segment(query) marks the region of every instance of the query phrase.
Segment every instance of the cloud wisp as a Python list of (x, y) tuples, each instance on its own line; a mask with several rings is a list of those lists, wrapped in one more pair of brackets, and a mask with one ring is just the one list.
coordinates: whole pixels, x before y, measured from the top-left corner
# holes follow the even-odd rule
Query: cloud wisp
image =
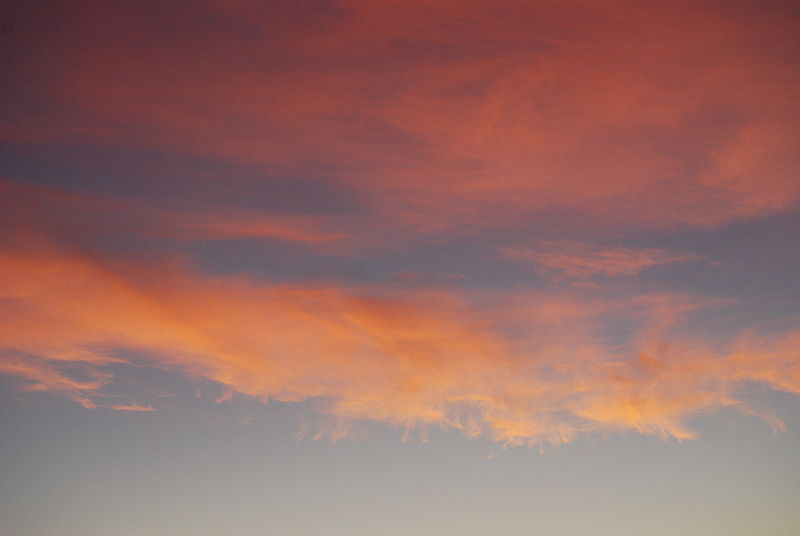
[(606, 247), (594, 244), (572, 241), (541, 241), (532, 247), (516, 246), (503, 248), (501, 252), (505, 258), (512, 260), (530, 262), (542, 270), (560, 277), (584, 279), (596, 276), (615, 277), (636, 275), (649, 268), (671, 264), (692, 262), (699, 260), (698, 256), (690, 253), (678, 252), (655, 248), (634, 248), (623, 246)]

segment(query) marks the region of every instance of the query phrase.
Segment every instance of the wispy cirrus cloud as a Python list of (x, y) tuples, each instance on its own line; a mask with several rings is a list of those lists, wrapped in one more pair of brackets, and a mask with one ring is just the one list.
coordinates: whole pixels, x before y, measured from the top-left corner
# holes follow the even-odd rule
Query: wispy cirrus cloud
[(201, 205), (176, 208), (160, 205), (157, 199), (147, 203), (119, 196), (79, 193), (53, 187), (32, 185), (0, 177), (0, 206), (4, 213), (1, 222), (13, 229), (28, 229), (34, 233), (57, 231), (68, 236), (105, 237), (134, 236), (140, 239), (164, 238), (187, 242), (209, 240), (257, 239), (292, 242), (311, 247), (345, 247), (352, 237), (352, 233), (330, 218), (326, 216), (283, 213), (268, 211), (247, 210), (234, 206), (208, 202)]
[(615, 277), (636, 275), (649, 268), (670, 264), (694, 262), (702, 259), (693, 253), (678, 252), (656, 248), (634, 248), (623, 246), (613, 246), (609, 247), (595, 244), (572, 241), (540, 241), (534, 246), (513, 246), (504, 248), (500, 251), (505, 258), (516, 261), (523, 261), (532, 263), (541, 270), (561, 277), (576, 278), (589, 278), (595, 276)]

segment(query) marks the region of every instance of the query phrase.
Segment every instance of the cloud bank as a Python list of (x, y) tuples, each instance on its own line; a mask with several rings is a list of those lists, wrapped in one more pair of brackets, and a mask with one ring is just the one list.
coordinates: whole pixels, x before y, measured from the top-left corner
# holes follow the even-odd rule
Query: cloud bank
[[(789, 1), (760, 6), (747, 2), (676, 2), (655, 5), (613, 1), (383, 2), (203, 2), (188, 10), (169, 3), (137, 3), (124, 6), (89, 2), (56, 2), (46, 13), (35, 6), (19, 8), (22, 23), (9, 38), (10, 97), (21, 104), (3, 114), (3, 139), (20, 144), (85, 143), (186, 155), (253, 167), (262, 173), (309, 179), (344, 189), (379, 220), (428, 232), (532, 223), (543, 226), (559, 213), (558, 226), (665, 228), (718, 225), (793, 208), (800, 194), (796, 173), (799, 136), (796, 12)], [(185, 176), (183, 187), (192, 190), (206, 181), (230, 180), (223, 173), (213, 177)]]

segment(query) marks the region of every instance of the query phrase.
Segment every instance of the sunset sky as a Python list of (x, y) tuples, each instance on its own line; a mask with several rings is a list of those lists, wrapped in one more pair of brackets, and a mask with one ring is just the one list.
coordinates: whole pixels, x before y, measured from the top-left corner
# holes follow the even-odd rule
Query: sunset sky
[(548, 0), (375, 0), (19, 1), (0, 7), (0, 536), (424, 535), (798, 536), (800, 527), (800, 3), (787, 0)]

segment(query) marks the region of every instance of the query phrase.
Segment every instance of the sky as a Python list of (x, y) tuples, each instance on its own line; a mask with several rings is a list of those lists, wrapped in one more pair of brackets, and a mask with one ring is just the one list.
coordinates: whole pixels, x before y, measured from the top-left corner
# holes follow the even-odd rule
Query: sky
[(800, 532), (800, 111), (800, 8), (792, 1), (374, 0), (108, 2), (43, 0), (4, 2), (0, 19), (0, 536), (106, 536), (254, 534), (319, 535), (598, 535), (797, 536)]

